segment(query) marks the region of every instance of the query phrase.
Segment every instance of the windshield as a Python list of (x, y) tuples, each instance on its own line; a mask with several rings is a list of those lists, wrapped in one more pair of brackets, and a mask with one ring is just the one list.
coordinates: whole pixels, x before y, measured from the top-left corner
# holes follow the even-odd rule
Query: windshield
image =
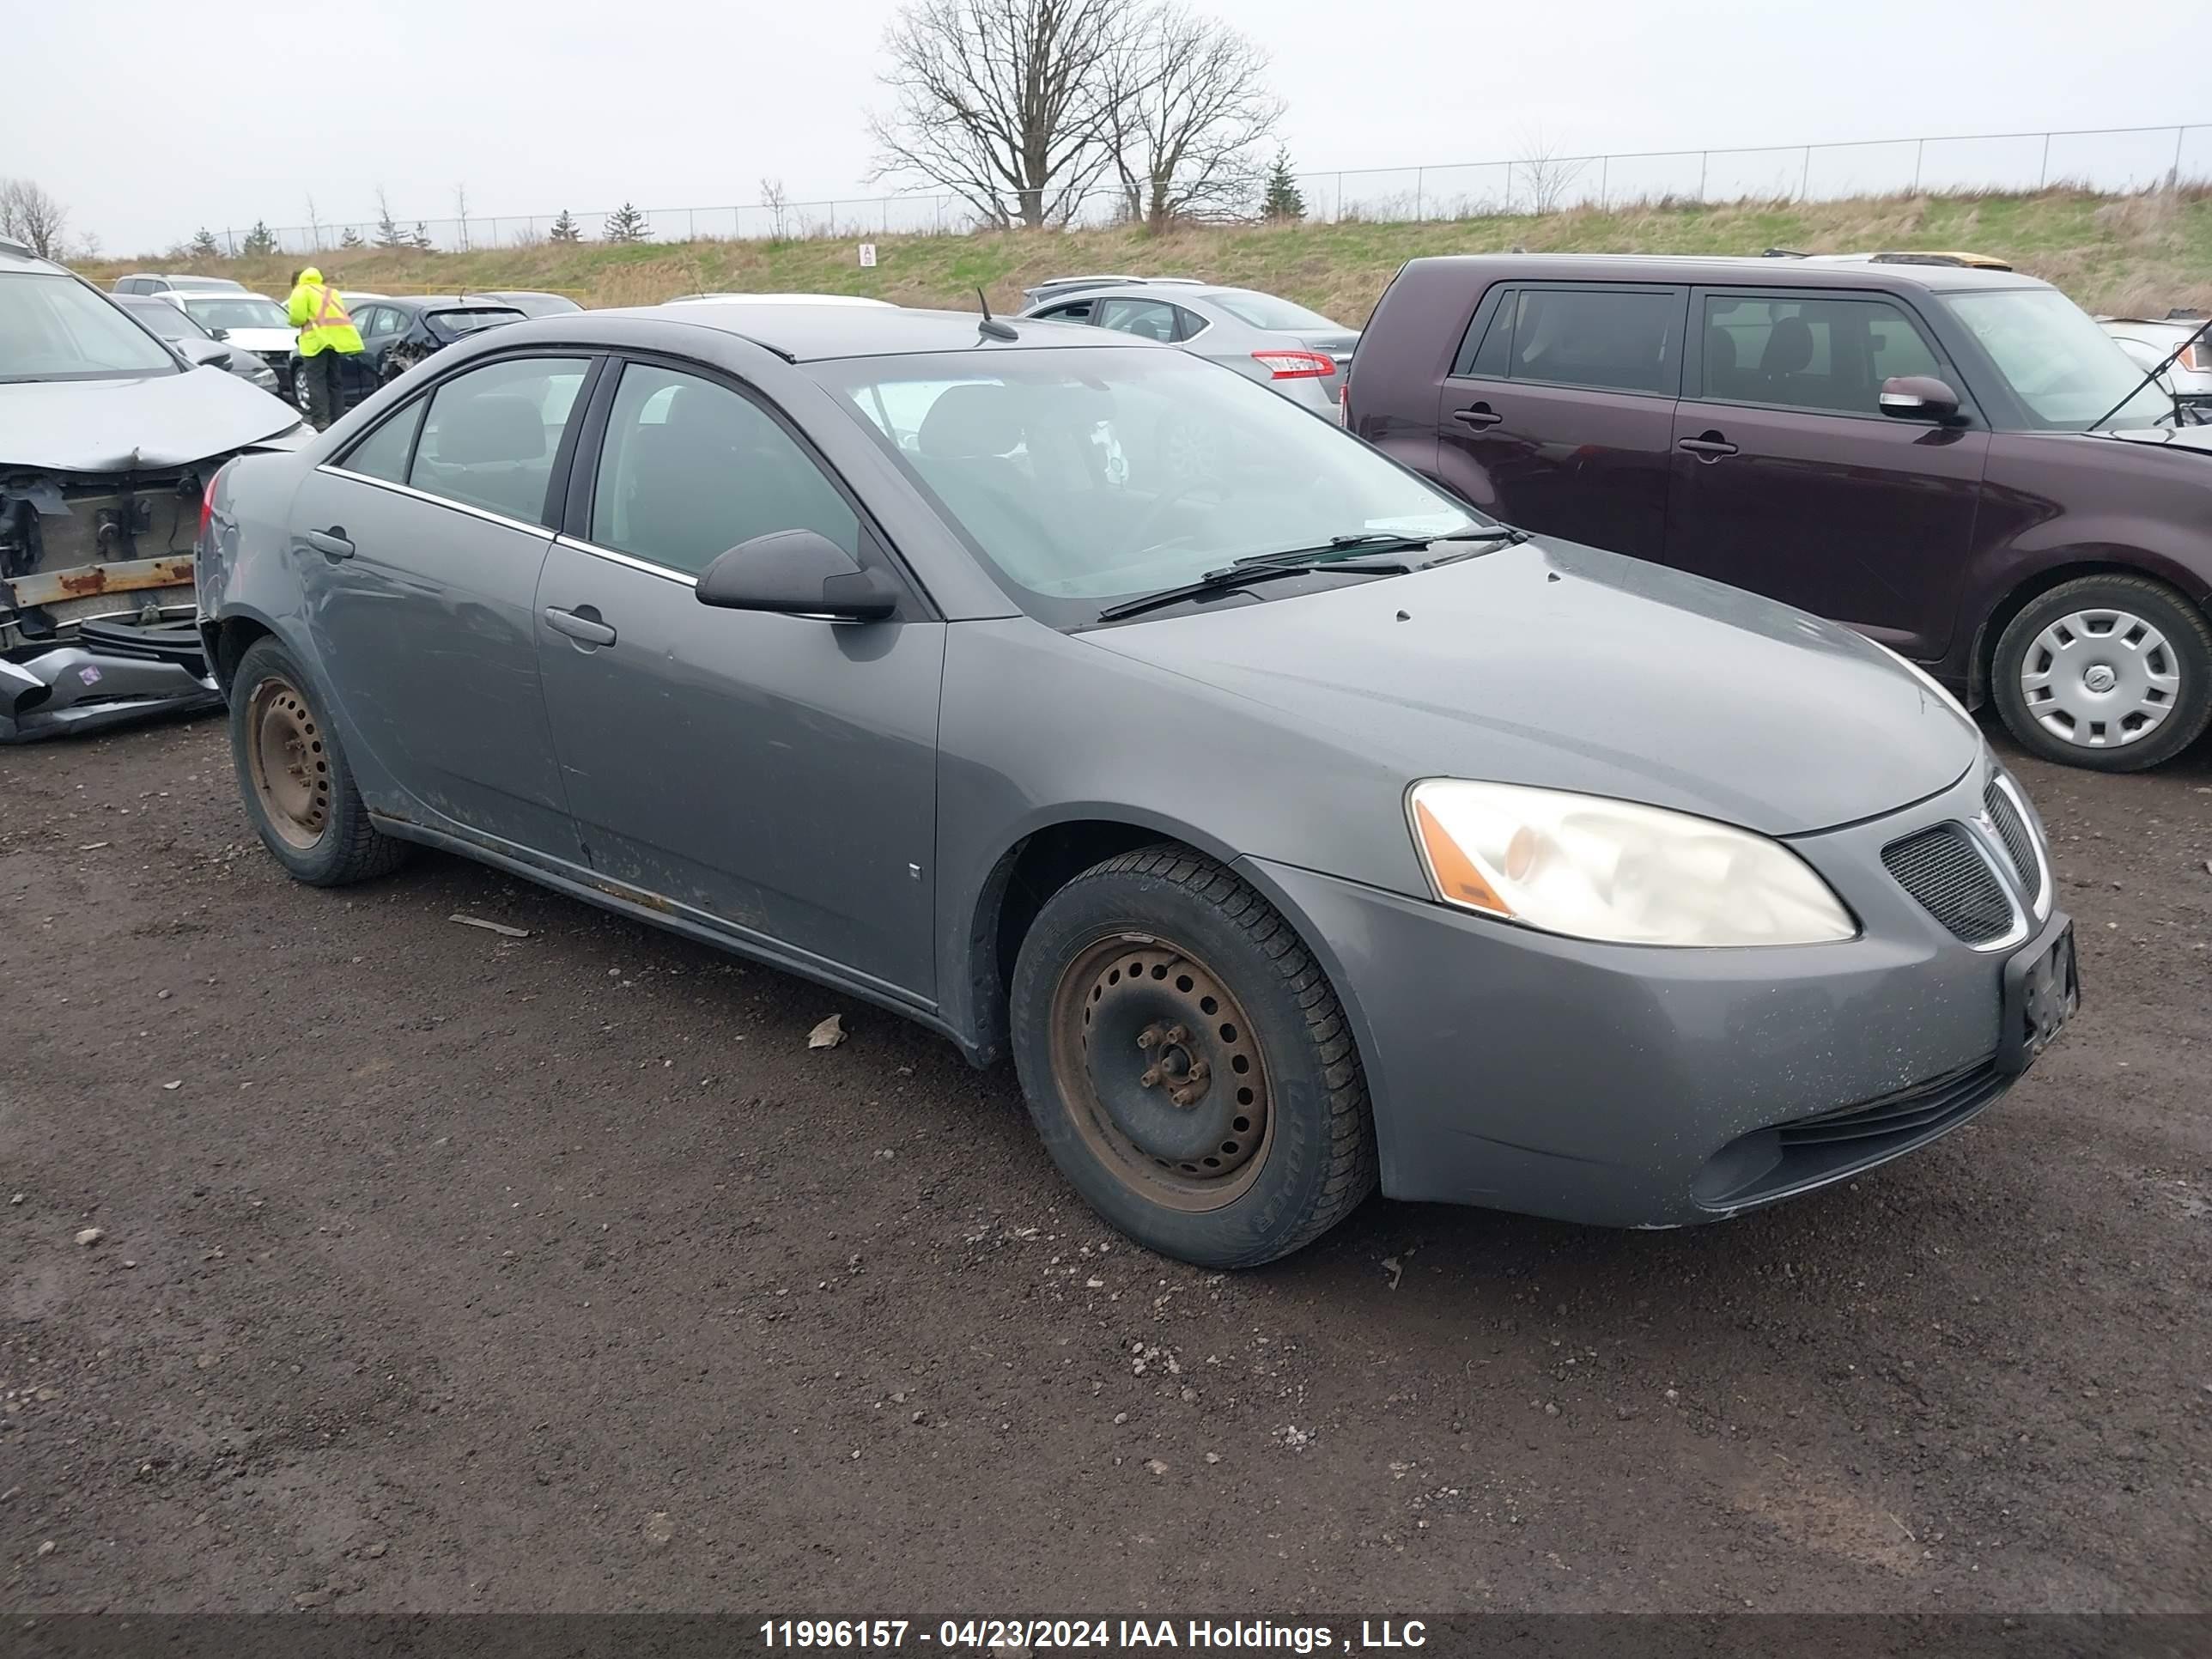
[(110, 301), (70, 276), (14, 275), (0, 278), (0, 382), (107, 379), (182, 372), (175, 358), (156, 338)]
[(509, 308), (478, 307), (468, 309), (445, 310), (429, 313), (428, 320), (433, 332), (449, 337), (455, 337), (479, 331), (485, 328), (525, 319), (522, 312)]
[[(1993, 361), (2033, 422), (2049, 429), (2082, 431), (2099, 422), (2142, 381), (2144, 371), (2081, 309), (2057, 289), (2039, 289), (1950, 293), (1945, 301)], [(2146, 426), (2172, 418), (2172, 399), (2155, 386), (2145, 386), (2105, 425), (2112, 427)]]
[(1278, 297), (1258, 292), (1237, 290), (1219, 290), (1209, 292), (1204, 296), (1236, 318), (1253, 326), (1270, 330), (1300, 331), (1348, 331), (1334, 320)]
[[(1328, 544), (1332, 537), (1379, 532), (1439, 538), (1477, 526), (1468, 511), (1338, 428), (1244, 377), (1178, 351), (1106, 348), (919, 355), (822, 362), (807, 367), (927, 489), (1032, 615), (1061, 627), (1090, 624), (1109, 604), (1193, 580), (1238, 558)], [(1270, 596), (1298, 590), (1294, 581), (1254, 591)]]
[(289, 329), (291, 325), (283, 308), (274, 301), (257, 295), (194, 294), (179, 296), (186, 311), (198, 321), (209, 329)]

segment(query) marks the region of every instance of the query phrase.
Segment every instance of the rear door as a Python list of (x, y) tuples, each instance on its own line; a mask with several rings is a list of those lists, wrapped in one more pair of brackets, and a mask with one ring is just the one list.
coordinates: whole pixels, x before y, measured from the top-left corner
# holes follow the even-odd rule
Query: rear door
[(1443, 385), (1437, 412), (1438, 469), (1442, 481), (1486, 513), (1530, 530), (1655, 560), (1663, 551), (1674, 401), (1680, 383), (1687, 295), (1685, 288), (1662, 285), (1521, 283), (1491, 291), (1475, 314)]
[(936, 727), (945, 629), (913, 597), (892, 620), (861, 624), (712, 608), (697, 603), (695, 580), (716, 556), (738, 544), (781, 529), (811, 528), (906, 586), (855, 502), (763, 398), (691, 367), (634, 359), (603, 385), (580, 443), (565, 535), (553, 547), (538, 585), (537, 646), (568, 794), (592, 868), (615, 882), (658, 896), (746, 937), (869, 979), (911, 1002), (933, 1000)]
[(318, 657), (353, 736), (376, 767), (413, 799), (409, 811), (432, 824), (574, 863), (577, 854), (539, 685), (533, 601), (551, 535), (547, 507), (572, 412), (592, 360), (574, 353), (494, 360), (453, 376), (387, 416), (337, 459), (310, 471), (294, 500), (290, 529)]
[(1941, 659), (1951, 641), (1990, 440), (1978, 417), (1949, 427), (1884, 416), (1876, 401), (1883, 380), (1899, 375), (1934, 375), (1965, 395), (1963, 382), (1918, 319), (1890, 295), (1745, 289), (1701, 289), (1692, 295), (1692, 369), (1674, 418), (1665, 556), (1668, 563), (1775, 598), (1851, 626), (1917, 661)]

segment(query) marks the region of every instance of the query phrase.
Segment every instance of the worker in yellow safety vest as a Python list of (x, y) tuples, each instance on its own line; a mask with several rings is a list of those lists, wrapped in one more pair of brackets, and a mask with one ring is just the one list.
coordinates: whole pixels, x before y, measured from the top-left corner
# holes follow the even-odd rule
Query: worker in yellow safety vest
[(319, 270), (310, 266), (296, 272), (287, 304), (288, 320), (300, 330), (296, 343), (300, 362), (294, 385), (295, 401), (317, 429), (326, 428), (344, 412), (347, 402), (347, 358), (357, 358), (363, 349), (362, 340), (336, 290), (326, 285)]

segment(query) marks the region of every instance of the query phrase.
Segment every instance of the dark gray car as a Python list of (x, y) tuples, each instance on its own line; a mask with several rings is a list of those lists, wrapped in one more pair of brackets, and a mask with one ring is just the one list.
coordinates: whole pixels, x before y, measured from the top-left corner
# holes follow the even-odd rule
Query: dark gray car
[(1066, 279), (1101, 284), (1074, 294), (1065, 290), (1033, 307), (1025, 315), (1041, 319), (1092, 325), (1164, 343), (1171, 343), (1262, 383), (1317, 413), (1337, 415), (1341, 387), (1349, 373), (1359, 332), (1286, 300), (1258, 290), (1198, 284), (1181, 279), (1135, 279), (1108, 285), (1108, 279)]
[(423, 842), (838, 988), (941, 1031), (979, 1065), (1011, 1054), (1046, 1146), (1091, 1205), (1145, 1244), (1199, 1263), (1249, 1265), (1297, 1248), (1346, 1215), (1369, 1189), (1612, 1224), (1662, 1226), (1724, 1216), (1838, 1179), (1942, 1135), (2000, 1096), (2074, 1006), (2073, 948), (2033, 811), (1954, 702), (1875, 644), (1801, 612), (1693, 577), (1493, 526), (1357, 440), (1189, 355), (1082, 330), (901, 310), (698, 307), (539, 319), (465, 339), (377, 395), (296, 456), (244, 459), (219, 476), (198, 565), (204, 632), (226, 688), (245, 808), (270, 853), (300, 880), (331, 885), (381, 874)]

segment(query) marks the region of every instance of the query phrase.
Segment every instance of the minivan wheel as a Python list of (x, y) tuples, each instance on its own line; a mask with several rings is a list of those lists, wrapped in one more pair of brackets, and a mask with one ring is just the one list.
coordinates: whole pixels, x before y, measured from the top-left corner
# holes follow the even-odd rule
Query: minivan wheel
[(1093, 1208), (1135, 1241), (1168, 1255), (1213, 1268), (1258, 1265), (1301, 1248), (1349, 1214), (1376, 1183), (1376, 1149), (1364, 1073), (1343, 1010), (1320, 966), (1281, 915), (1227, 867), (1185, 847), (1163, 843), (1111, 859), (1080, 874), (1047, 901), (1022, 944), (1011, 997), (1012, 1048), (1029, 1109), (1051, 1157)]
[(337, 741), (307, 689), (307, 678), (277, 640), (264, 636), (246, 650), (231, 684), (228, 727), (234, 765), (246, 811), (264, 845), (295, 878), (316, 886), (342, 885), (387, 873), (403, 862), (408, 846), (375, 830)]
[(1991, 692), (2006, 726), (2027, 748), (2053, 762), (2109, 771), (2131, 771), (2158, 765), (2189, 747), (2212, 719), (2212, 624), (2185, 599), (2158, 581), (2135, 576), (2090, 575), (2068, 581), (2034, 599), (2011, 620), (2000, 638), (1992, 660)]

